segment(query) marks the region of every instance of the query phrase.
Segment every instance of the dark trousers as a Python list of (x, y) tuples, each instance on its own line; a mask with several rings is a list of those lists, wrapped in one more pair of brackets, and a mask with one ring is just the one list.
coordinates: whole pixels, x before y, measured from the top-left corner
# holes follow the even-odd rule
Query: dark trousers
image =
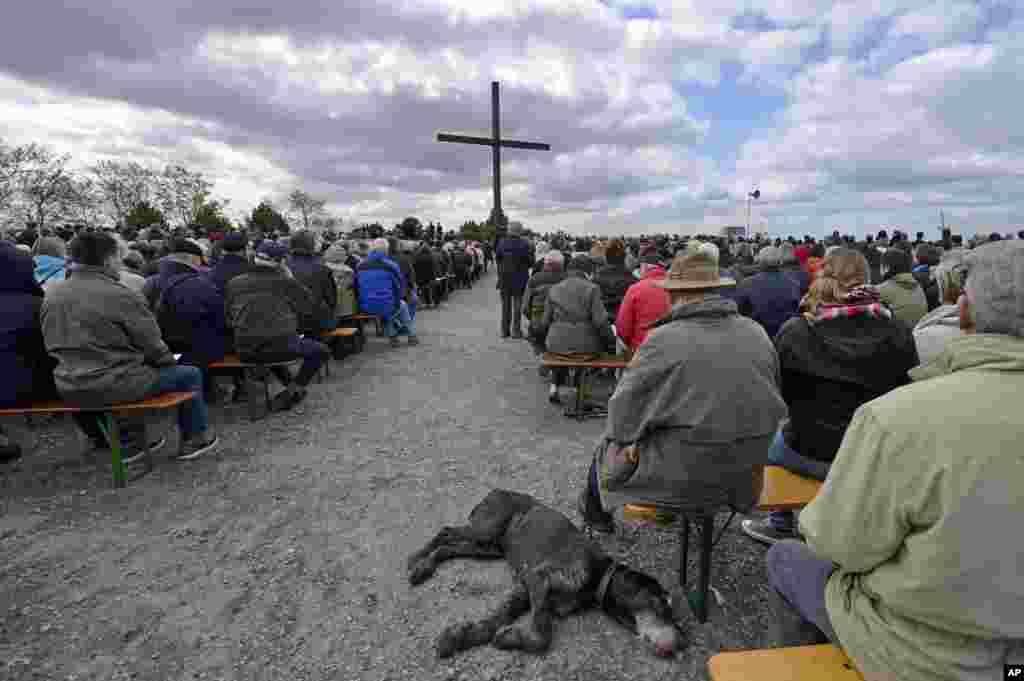
[(504, 290), (501, 291), (502, 306), (501, 325), (501, 332), (504, 337), (510, 335), (510, 325), (512, 334), (517, 336), (521, 335), (521, 313), (522, 293), (517, 293)]
[[(294, 383), (301, 387), (306, 387), (311, 381), (324, 362), (329, 360), (330, 350), (326, 345), (313, 339), (295, 336), (288, 339), (286, 345), (272, 350), (240, 354), (242, 362), (266, 363), (287, 361), (297, 359), (302, 359), (302, 365), (298, 373), (294, 378)], [(287, 378), (281, 381), (286, 384), (292, 380), (290, 374), (275, 369), (275, 374), (279, 379)]]
[(424, 306), (429, 307), (435, 304), (435, 293), (432, 281), (426, 281), (417, 283), (419, 297), (422, 299)]
[(793, 540), (783, 540), (770, 547), (766, 557), (767, 574), (770, 587), (769, 598), (773, 616), (773, 646), (782, 647), (828, 643), (838, 644), (838, 639), (832, 627), (825, 605), (825, 592), (826, 584), (835, 567), (832, 562), (818, 558), (805, 543)]

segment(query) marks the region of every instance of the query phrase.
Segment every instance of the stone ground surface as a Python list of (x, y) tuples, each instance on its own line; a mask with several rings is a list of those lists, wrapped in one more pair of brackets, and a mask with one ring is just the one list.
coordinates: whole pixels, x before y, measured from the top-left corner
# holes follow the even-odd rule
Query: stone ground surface
[[(439, 309), (422, 311), (418, 318), (422, 346), (392, 349), (369, 329), (365, 352), (334, 364), (330, 380), (314, 386), (301, 409), (250, 423), (245, 405), (212, 408), (212, 420), (223, 440), (217, 453), (192, 463), (175, 463), (158, 453), (155, 471), (122, 490), (111, 490), (106, 473), (84, 459), (69, 420), (38, 426), (24, 435), (34, 448), (22, 461), (0, 469), (0, 679), (212, 679), (236, 680), (534, 679), (705, 679), (707, 658), (718, 651), (763, 645), (766, 611), (763, 548), (739, 533), (737, 517), (716, 549), (712, 582), (723, 599), (703, 626), (683, 607), (678, 615), (688, 638), (684, 653), (674, 662), (653, 657), (633, 636), (597, 611), (558, 622), (551, 652), (541, 657), (483, 647), (441, 662), (433, 643), (445, 625), (494, 608), (513, 582), (502, 562), (451, 561), (430, 581), (414, 590), (406, 582), (405, 559), (445, 524), (462, 524), (470, 510), (492, 487), (503, 487), (532, 494), (577, 520), (573, 503), (602, 421), (571, 422), (546, 402), (546, 388), (527, 342), (498, 338), (499, 303), (493, 270), (471, 290), (458, 291)], [(609, 553), (671, 585), (677, 584), (678, 532), (621, 527), (614, 537), (599, 539)]]

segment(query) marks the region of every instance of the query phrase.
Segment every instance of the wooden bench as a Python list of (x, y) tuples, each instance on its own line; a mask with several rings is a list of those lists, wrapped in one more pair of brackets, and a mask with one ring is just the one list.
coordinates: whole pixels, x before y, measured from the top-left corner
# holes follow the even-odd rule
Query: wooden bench
[(783, 511), (801, 508), (814, 499), (822, 487), (823, 482), (800, 476), (781, 467), (772, 465), (764, 467), (764, 479), (761, 496), (756, 508), (765, 511)]
[(268, 414), (271, 409), (271, 403), (269, 383), (270, 378), (269, 369), (277, 367), (287, 367), (301, 360), (297, 359), (279, 362), (259, 363), (243, 362), (238, 354), (225, 355), (222, 360), (209, 364), (207, 368), (211, 371), (240, 370), (240, 371), (263, 370), (258, 377), (263, 382), (265, 391), (265, 398)]
[(357, 332), (358, 349), (361, 351), (365, 345), (365, 335), (363, 327), (366, 322), (374, 322), (376, 326), (376, 331), (378, 336), (383, 335), (382, 319), (378, 316), (365, 313), (357, 313), (338, 318), (338, 325), (343, 328), (353, 324)]
[[(324, 332), (320, 338), (329, 345), (337, 345), (337, 347), (352, 347), (353, 352), (359, 351), (360, 345), (358, 341), (359, 331), (353, 327), (337, 327), (339, 328)], [(327, 376), (330, 376), (329, 363), (325, 363)], [(336, 353), (333, 353), (335, 359), (340, 359), (345, 355), (340, 356)]]
[[(140, 401), (96, 407), (83, 407), (71, 405), (60, 400), (54, 400), (35, 403), (19, 407), (0, 409), (0, 416), (11, 416), (78, 413), (87, 412), (96, 413), (99, 425), (111, 448), (113, 485), (118, 488), (126, 487), (127, 480), (127, 470), (122, 458), (120, 433), (115, 414), (150, 411), (157, 411), (171, 408), (192, 400), (195, 395), (191, 392), (170, 392)], [(148, 443), (146, 443), (145, 460), (149, 466)]]
[(581, 421), (590, 417), (602, 417), (607, 415), (607, 408), (585, 408), (583, 396), (586, 379), (592, 371), (605, 370), (618, 370), (625, 369), (628, 365), (628, 360), (620, 356), (589, 359), (572, 359), (562, 355), (556, 355), (552, 353), (544, 353), (542, 360), (543, 366), (549, 368), (560, 368), (575, 369), (573, 381), (575, 392), (575, 408), (565, 409), (565, 415)]
[(843, 651), (836, 646), (825, 644), (782, 648), (718, 653), (710, 658), (708, 665), (711, 681), (863, 681), (863, 678)]
[[(697, 592), (687, 592), (688, 553), (690, 530), (690, 519), (684, 513), (681, 534), (681, 556), (679, 570), (679, 581), (699, 622), (706, 622), (713, 544), (714, 514), (697, 514), (695, 516), (695, 525), (701, 541), (699, 560), (699, 584)], [(794, 474), (779, 466), (765, 466), (761, 496), (755, 508), (766, 511), (776, 511), (793, 510), (807, 505), (817, 494), (823, 483)], [(659, 509), (648, 505), (631, 504), (629, 510), (634, 517), (645, 516), (653, 518), (660, 512), (676, 513), (671, 509)]]

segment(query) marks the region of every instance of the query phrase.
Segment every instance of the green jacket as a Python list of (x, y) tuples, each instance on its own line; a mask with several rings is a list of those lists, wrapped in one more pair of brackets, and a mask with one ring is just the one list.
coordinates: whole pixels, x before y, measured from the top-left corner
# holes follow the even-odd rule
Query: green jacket
[(913, 328), (928, 312), (927, 299), (923, 290), (911, 273), (902, 273), (894, 276), (878, 287), (879, 293), (883, 303), (892, 311), (894, 318)]
[(837, 565), (826, 586), (826, 609), (842, 646), (867, 679), (978, 681), (1001, 678), (1003, 663), (1024, 663), (1024, 550), (1019, 529), (1024, 512), (1024, 421), (1021, 409), (1024, 392), (1024, 338), (979, 333), (952, 340), (935, 360), (910, 372), (915, 382), (861, 406), (854, 416), (819, 496), (800, 514), (799, 526), (813, 552)]

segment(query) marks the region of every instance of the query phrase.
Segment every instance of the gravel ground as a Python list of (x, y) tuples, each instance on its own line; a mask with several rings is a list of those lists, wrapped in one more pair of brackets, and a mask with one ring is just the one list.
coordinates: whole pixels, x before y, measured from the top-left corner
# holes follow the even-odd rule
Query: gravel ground
[[(570, 421), (546, 402), (546, 388), (527, 342), (498, 338), (499, 303), (493, 271), (471, 290), (457, 292), (439, 309), (422, 311), (418, 318), (422, 346), (392, 349), (369, 329), (366, 351), (334, 365), (330, 380), (313, 386), (302, 408), (251, 424), (244, 404), (212, 408), (212, 420), (223, 441), (217, 453), (192, 463), (175, 463), (158, 454), (155, 471), (122, 490), (111, 490), (105, 470), (84, 458), (69, 419), (38, 425), (24, 435), (32, 453), (0, 471), (0, 679), (267, 679), (447, 679), (587, 679), (706, 679), (706, 659), (717, 651), (761, 646), (767, 617), (762, 547), (741, 535), (736, 519), (716, 549), (712, 583), (722, 599), (703, 626), (685, 609), (678, 613), (689, 642), (677, 661), (663, 661), (646, 652), (633, 636), (596, 611), (558, 622), (552, 650), (544, 657), (480, 648), (440, 662), (433, 642), (446, 624), (486, 613), (513, 584), (503, 562), (451, 561), (421, 588), (407, 586), (404, 561), (444, 524), (460, 524), (490, 488), (503, 487), (532, 494), (574, 518), (574, 499), (602, 423)], [(599, 539), (609, 553), (671, 585), (677, 585), (678, 532), (644, 528), (622, 528), (612, 537)]]

